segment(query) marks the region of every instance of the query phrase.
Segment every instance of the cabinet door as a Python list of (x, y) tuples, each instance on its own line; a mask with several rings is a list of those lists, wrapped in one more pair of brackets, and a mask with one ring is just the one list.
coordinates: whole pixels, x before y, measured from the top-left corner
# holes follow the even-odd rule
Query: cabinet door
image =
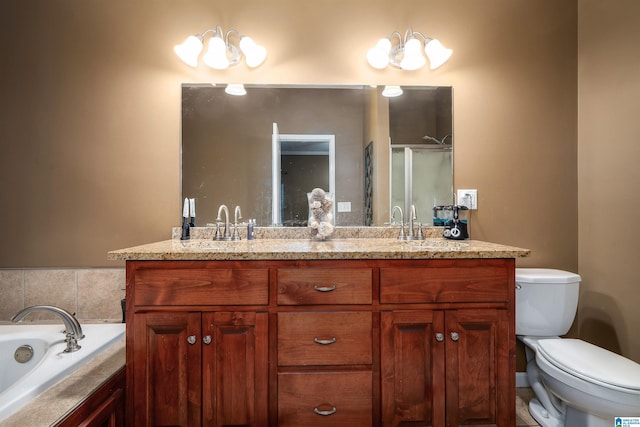
[(510, 381), (509, 370), (509, 322), (506, 310), (500, 309), (468, 309), (446, 311), (446, 392), (447, 426), (471, 425), (494, 426), (503, 426), (516, 425), (512, 416), (515, 399), (510, 391), (512, 387), (515, 393), (515, 385)]
[(136, 314), (134, 326), (134, 351), (133, 390), (131, 395), (133, 399), (133, 414), (129, 414), (134, 426), (200, 426), (201, 383), (200, 378), (201, 354), (200, 340), (201, 318), (200, 313), (148, 313)]
[(382, 426), (443, 426), (445, 421), (445, 390), (444, 355), (445, 343), (441, 340), (444, 329), (444, 312), (439, 311), (382, 312), (381, 345), (381, 372)]
[(202, 374), (203, 386), (203, 425), (219, 427), (228, 426), (268, 426), (268, 314), (247, 312), (217, 312), (203, 314), (203, 336), (211, 338), (204, 341)]

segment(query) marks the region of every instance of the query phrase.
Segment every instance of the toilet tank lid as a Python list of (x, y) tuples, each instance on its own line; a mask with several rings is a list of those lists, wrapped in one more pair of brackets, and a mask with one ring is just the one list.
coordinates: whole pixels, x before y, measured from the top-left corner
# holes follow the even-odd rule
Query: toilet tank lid
[(534, 283), (559, 284), (581, 282), (581, 277), (577, 274), (566, 271), (554, 269), (534, 268), (516, 268), (516, 282), (525, 283)]
[(576, 339), (564, 339), (543, 339), (538, 341), (537, 351), (543, 355), (547, 360), (557, 367), (587, 381), (596, 382), (606, 386), (611, 386), (640, 391), (640, 364), (617, 354), (584, 341)]

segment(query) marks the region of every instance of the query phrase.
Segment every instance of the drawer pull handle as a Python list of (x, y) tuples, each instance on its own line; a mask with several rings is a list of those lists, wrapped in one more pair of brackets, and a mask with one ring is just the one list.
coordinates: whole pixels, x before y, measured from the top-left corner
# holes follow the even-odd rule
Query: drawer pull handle
[(203, 340), (204, 344), (209, 345), (212, 341), (212, 337), (209, 335), (205, 336), (204, 335)]
[(314, 413), (318, 415), (325, 416), (329, 416), (335, 414), (337, 411), (337, 409), (334, 405), (331, 410), (320, 410), (316, 407), (314, 407)]
[(451, 335), (451, 339), (454, 341), (458, 341), (459, 339), (459, 334), (456, 332), (452, 332)]
[(333, 285), (329, 287), (321, 287), (317, 285), (314, 285), (314, 290), (318, 291), (319, 292), (329, 292), (333, 291), (337, 289), (336, 285)]
[(187, 341), (190, 345), (194, 345), (196, 342), (196, 337), (195, 335), (191, 335), (187, 337)]
[(332, 337), (331, 339), (327, 340), (319, 339), (316, 337), (314, 337), (314, 342), (321, 345), (329, 345), (337, 342), (337, 341), (336, 337)]
[(444, 340), (444, 334), (440, 333), (436, 333), (435, 338), (436, 336), (436, 341), (441, 342)]

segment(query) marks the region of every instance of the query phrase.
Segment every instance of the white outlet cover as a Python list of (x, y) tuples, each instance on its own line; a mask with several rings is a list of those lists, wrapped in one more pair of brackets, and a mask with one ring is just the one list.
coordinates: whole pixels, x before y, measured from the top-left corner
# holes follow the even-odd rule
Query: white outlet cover
[(338, 202), (337, 204), (337, 208), (338, 212), (351, 212), (351, 202)]
[(465, 206), (470, 209), (478, 209), (477, 189), (457, 189), (457, 204)]

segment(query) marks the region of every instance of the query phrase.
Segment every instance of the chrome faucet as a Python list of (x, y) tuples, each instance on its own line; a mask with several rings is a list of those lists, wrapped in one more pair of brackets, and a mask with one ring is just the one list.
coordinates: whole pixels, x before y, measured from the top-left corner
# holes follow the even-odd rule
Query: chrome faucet
[(221, 217), (221, 213), (224, 212), (225, 214), (225, 223), (224, 234), (222, 237), (217, 230), (215, 240), (231, 240), (229, 225), (229, 211), (226, 205), (222, 204), (219, 208), (216, 220), (218, 222), (222, 221)]
[(424, 240), (425, 238), (422, 228), (422, 225), (418, 222), (417, 225), (418, 230), (416, 231), (414, 227), (414, 221), (417, 220), (417, 217), (415, 205), (411, 205), (410, 209), (409, 222), (409, 229), (408, 234), (406, 238), (408, 240)]
[(417, 218), (415, 205), (412, 204), (410, 207), (409, 218), (409, 224), (408, 237), (407, 235), (408, 240), (414, 240), (416, 236), (414, 233), (414, 222)]
[(11, 320), (13, 323), (17, 323), (24, 319), (29, 314), (36, 311), (45, 311), (50, 312), (58, 316), (63, 322), (65, 326), (66, 343), (68, 347), (63, 351), (67, 353), (77, 351), (82, 347), (77, 344), (77, 341), (83, 339), (84, 335), (80, 324), (76, 318), (70, 313), (64, 309), (52, 306), (40, 305), (35, 306), (31, 306), (23, 309), (14, 315)]
[(237, 226), (238, 224), (238, 220), (242, 218), (240, 206), (236, 206), (234, 212), (234, 230), (232, 240), (241, 240), (241, 238), (238, 232)]
[(406, 236), (404, 226), (404, 218), (402, 208), (397, 205), (393, 207), (391, 220), (392, 224), (395, 220), (395, 214), (397, 210), (400, 214), (400, 233), (397, 239), (406, 240)]

